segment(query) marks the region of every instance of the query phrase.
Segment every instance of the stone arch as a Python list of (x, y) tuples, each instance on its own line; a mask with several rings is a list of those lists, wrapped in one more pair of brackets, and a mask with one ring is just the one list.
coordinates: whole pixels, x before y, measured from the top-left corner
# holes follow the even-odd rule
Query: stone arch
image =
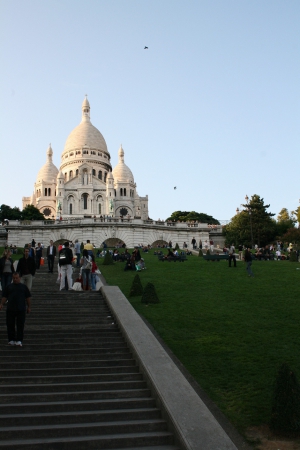
[(151, 246), (156, 248), (159, 247), (164, 247), (168, 245), (168, 242), (162, 239), (159, 239), (155, 241), (151, 244)]
[[(120, 246), (124, 248), (126, 247), (126, 243), (121, 239), (117, 238), (108, 238), (104, 241), (107, 246), (107, 247), (116, 248)], [(101, 244), (102, 246), (102, 243)]]

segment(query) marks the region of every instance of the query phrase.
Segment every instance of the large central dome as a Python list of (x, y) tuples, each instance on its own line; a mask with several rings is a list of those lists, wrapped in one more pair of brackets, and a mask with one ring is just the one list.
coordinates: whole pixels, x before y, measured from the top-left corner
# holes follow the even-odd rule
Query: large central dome
[(68, 151), (73, 150), (77, 148), (88, 147), (108, 153), (106, 143), (104, 138), (97, 128), (93, 126), (90, 120), (90, 106), (87, 98), (85, 98), (82, 105), (82, 120), (80, 124), (72, 131), (67, 139), (64, 149), (63, 154)]

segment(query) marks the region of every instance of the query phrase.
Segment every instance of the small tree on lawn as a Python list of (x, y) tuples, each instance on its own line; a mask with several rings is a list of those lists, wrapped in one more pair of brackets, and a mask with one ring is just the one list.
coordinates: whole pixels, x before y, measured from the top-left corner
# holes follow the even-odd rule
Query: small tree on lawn
[(279, 369), (274, 387), (272, 411), (270, 426), (274, 431), (283, 432), (291, 432), (300, 431), (300, 386), (295, 374), (286, 363), (283, 363)]
[(113, 265), (114, 263), (113, 259), (110, 253), (108, 252), (110, 251), (107, 251), (104, 258), (103, 265)]
[(179, 250), (179, 246), (178, 243), (176, 243), (175, 248), (175, 250)]
[(203, 257), (203, 253), (202, 249), (200, 249), (198, 255), (199, 257)]
[(160, 301), (158, 298), (154, 285), (152, 283), (148, 283), (145, 288), (142, 297), (141, 302), (146, 304), (153, 303), (159, 303)]
[(138, 296), (143, 294), (143, 289), (139, 275), (140, 274), (136, 274), (133, 280), (130, 291), (129, 296), (129, 297)]

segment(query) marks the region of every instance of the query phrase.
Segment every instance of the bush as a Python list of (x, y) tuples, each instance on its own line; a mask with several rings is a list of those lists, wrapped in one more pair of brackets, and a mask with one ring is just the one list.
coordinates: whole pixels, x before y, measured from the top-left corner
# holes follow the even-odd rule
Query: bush
[(175, 250), (179, 250), (179, 246), (178, 243), (176, 243), (175, 248)]
[(291, 251), (289, 257), (290, 255), (289, 261), (292, 262), (298, 262), (297, 252), (295, 251)]
[(142, 297), (141, 302), (144, 303), (148, 304), (151, 303), (158, 303), (160, 302), (157, 296), (154, 285), (152, 283), (148, 283), (145, 288)]
[(203, 253), (202, 249), (200, 249), (198, 255), (199, 257), (203, 257)]
[(295, 373), (289, 368), (288, 364), (283, 363), (279, 369), (275, 383), (273, 397), (272, 412), (270, 426), (274, 431), (285, 432), (291, 432), (300, 431), (300, 387)]
[(110, 253), (108, 252), (110, 251), (107, 251), (104, 258), (103, 263), (103, 265), (113, 265), (114, 263), (113, 259)]
[(129, 297), (138, 296), (143, 294), (143, 288), (140, 279), (139, 274), (136, 274), (133, 280), (129, 294)]

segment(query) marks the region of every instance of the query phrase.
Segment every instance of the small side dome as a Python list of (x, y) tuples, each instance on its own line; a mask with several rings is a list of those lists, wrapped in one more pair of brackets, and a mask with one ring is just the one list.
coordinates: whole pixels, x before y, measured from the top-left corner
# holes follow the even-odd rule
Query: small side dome
[(53, 151), (50, 143), (49, 146), (46, 152), (47, 158), (47, 160), (44, 166), (42, 166), (42, 167), (38, 173), (36, 180), (37, 184), (43, 181), (49, 183), (56, 182), (57, 175), (59, 171), (58, 171), (57, 167), (53, 164), (52, 159)]
[(119, 181), (120, 182), (129, 182), (134, 183), (134, 178), (132, 173), (128, 166), (125, 164), (124, 159), (124, 151), (121, 144), (119, 151), (118, 152), (119, 157), (119, 161), (116, 167), (113, 169), (112, 174), (115, 181), (115, 182)]

